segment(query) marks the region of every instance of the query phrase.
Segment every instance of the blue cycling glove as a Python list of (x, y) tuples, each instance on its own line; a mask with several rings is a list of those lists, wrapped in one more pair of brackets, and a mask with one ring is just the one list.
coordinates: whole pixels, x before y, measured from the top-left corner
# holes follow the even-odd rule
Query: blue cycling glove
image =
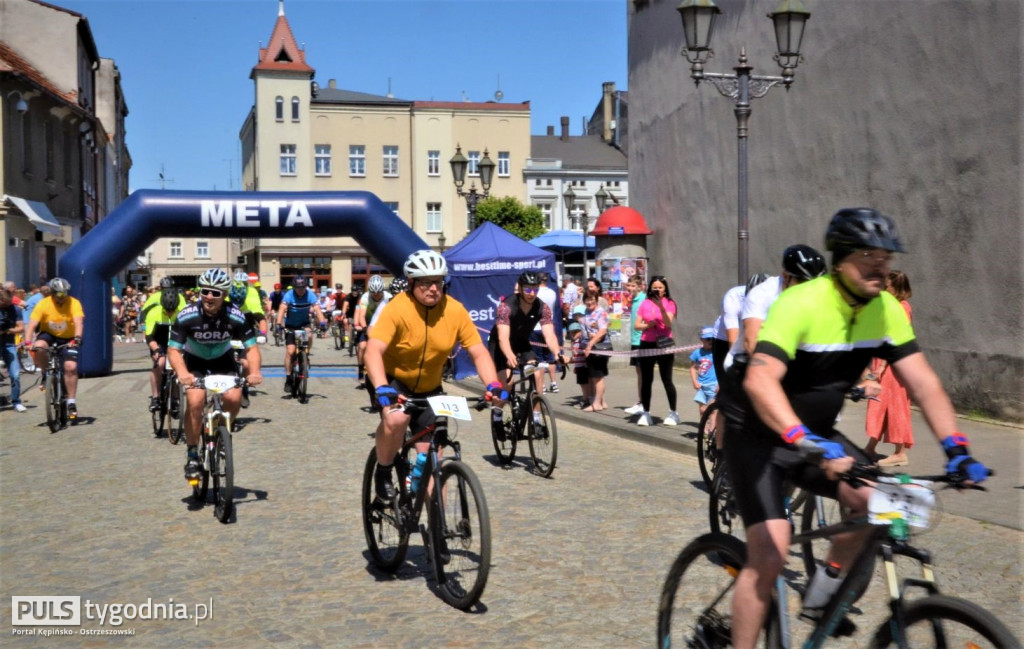
[(785, 441), (795, 447), (804, 458), (819, 456), (826, 460), (840, 459), (847, 456), (845, 448), (839, 443), (830, 441), (814, 434), (804, 425), (797, 425), (787, 430), (782, 436)]
[(507, 401), (509, 397), (508, 391), (502, 388), (501, 382), (493, 382), (487, 385), (487, 392), (485, 397), (488, 401), (494, 398), (496, 398), (502, 401)]
[(378, 403), (382, 408), (397, 404), (398, 398), (398, 392), (392, 386), (387, 385), (376, 388), (375, 395)]
[(984, 482), (990, 474), (990, 470), (984, 465), (971, 457), (969, 443), (966, 437), (960, 433), (954, 433), (944, 439), (942, 443), (944, 451), (949, 459), (946, 466), (946, 472), (950, 474), (957, 474), (966, 479), (976, 483)]

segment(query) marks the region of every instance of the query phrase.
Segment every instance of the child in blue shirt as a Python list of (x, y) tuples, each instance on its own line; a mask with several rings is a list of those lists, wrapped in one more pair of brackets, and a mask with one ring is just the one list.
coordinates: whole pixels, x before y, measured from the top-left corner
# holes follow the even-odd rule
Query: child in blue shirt
[(690, 373), (693, 386), (697, 391), (693, 400), (699, 404), (699, 412), (702, 417), (708, 405), (714, 401), (718, 388), (718, 383), (712, 358), (712, 346), (716, 331), (711, 327), (704, 327), (701, 331), (701, 337), (702, 347), (693, 351), (690, 357), (691, 362)]

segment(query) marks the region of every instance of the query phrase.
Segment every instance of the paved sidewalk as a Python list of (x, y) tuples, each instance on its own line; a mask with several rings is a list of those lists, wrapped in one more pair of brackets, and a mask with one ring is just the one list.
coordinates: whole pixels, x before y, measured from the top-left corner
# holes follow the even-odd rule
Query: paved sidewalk
[[(629, 366), (613, 366), (607, 379), (605, 399), (610, 409), (599, 412), (585, 412), (574, 406), (581, 394), (571, 370), (559, 384), (559, 393), (546, 395), (558, 417), (592, 429), (660, 447), (673, 452), (696, 455), (696, 434), (699, 417), (688, 370), (677, 368), (675, 378), (680, 425), (671, 427), (660, 424), (669, 411), (664, 389), (656, 376), (651, 407), (655, 426), (641, 427), (635, 424), (637, 417), (625, 414), (624, 410), (637, 402), (637, 386), (635, 370)], [(971, 439), (979, 459), (997, 472), (988, 485), (989, 493), (969, 492), (944, 497), (942, 501), (947, 511), (985, 522), (989, 522), (1020, 530), (1024, 528), (1024, 500), (1022, 470), (1024, 443), (1024, 427), (1007, 424), (991, 423), (960, 418), (961, 431)], [(909, 452), (911, 463), (904, 469), (920, 474), (940, 474), (945, 460), (920, 411), (912, 410), (916, 444)], [(837, 427), (852, 440), (866, 443), (864, 432), (866, 404), (847, 402)], [(481, 390), (479, 382), (474, 378), (459, 382), (467, 388)], [(883, 453), (892, 446), (883, 443), (879, 448)]]

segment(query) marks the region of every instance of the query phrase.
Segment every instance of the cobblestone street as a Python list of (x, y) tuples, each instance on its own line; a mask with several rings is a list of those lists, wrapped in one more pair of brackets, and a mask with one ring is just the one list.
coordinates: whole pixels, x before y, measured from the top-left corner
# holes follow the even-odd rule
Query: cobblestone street
[[(695, 458), (560, 421), (558, 464), (551, 480), (532, 475), (528, 456), (507, 470), (497, 466), (484, 414), (459, 429), (465, 459), (481, 479), (490, 509), (494, 560), (479, 610), (465, 614), (448, 606), (432, 592), (419, 536), (413, 538), (406, 564), (393, 579), (369, 569), (360, 511), (360, 484), (376, 417), (363, 411), (368, 398), (342, 370), (310, 381), (311, 400), (305, 406), (283, 397), (281, 378), (270, 378), (241, 416), (242, 429), (234, 435), (236, 520), (225, 526), (214, 520), (212, 505), (194, 510), (182, 470), (186, 449), (153, 437), (146, 408), (150, 379), (144, 345), (116, 345), (112, 376), (82, 380), (78, 393), (83, 423), (51, 435), (45, 426), (41, 392), (34, 386), (26, 393), (27, 413), (0, 412), (0, 582), (3, 588), (0, 617), (11, 621), (11, 596), (78, 595), (96, 605), (161, 603), (213, 605), (207, 620), (126, 620), (118, 627), (83, 618), (83, 628), (134, 628), (133, 637), (108, 638), (77, 635), (48, 641), (48, 646), (221, 647), (650, 647), (654, 644), (657, 606), (662, 582), (675, 555), (690, 539), (708, 530), (707, 504)], [(919, 542), (934, 551), (939, 582), (944, 592), (970, 599), (993, 611), (1021, 638), (1021, 531), (947, 514)], [(854, 616), (862, 633), (835, 646), (859, 647), (882, 618), (884, 593), (877, 580)], [(317, 340), (313, 366), (354, 366), (354, 360)], [(4, 647), (41, 646), (40, 639), (14, 636), (9, 626)], [(282, 350), (264, 345), (265, 365), (280, 367)], [(798, 638), (810, 627), (793, 622)]]

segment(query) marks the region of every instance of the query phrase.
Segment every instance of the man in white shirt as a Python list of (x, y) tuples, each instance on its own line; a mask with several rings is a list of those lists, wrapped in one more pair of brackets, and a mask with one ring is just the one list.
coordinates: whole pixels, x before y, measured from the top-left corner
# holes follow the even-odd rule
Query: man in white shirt
[[(530, 340), (539, 361), (548, 363), (548, 373), (550, 381), (548, 392), (557, 393), (559, 389), (556, 379), (555, 359), (546, 345), (539, 321), (530, 336)], [(548, 286), (549, 279), (547, 273), (540, 273), (541, 282), (538, 289), (537, 297), (548, 306), (553, 316), (557, 318), (560, 311), (558, 307), (559, 297), (555, 290)], [(556, 328), (556, 332), (560, 332), (560, 328)], [(561, 339), (559, 335), (559, 343), (561, 346)], [(539, 388), (544, 391), (542, 384)]]

